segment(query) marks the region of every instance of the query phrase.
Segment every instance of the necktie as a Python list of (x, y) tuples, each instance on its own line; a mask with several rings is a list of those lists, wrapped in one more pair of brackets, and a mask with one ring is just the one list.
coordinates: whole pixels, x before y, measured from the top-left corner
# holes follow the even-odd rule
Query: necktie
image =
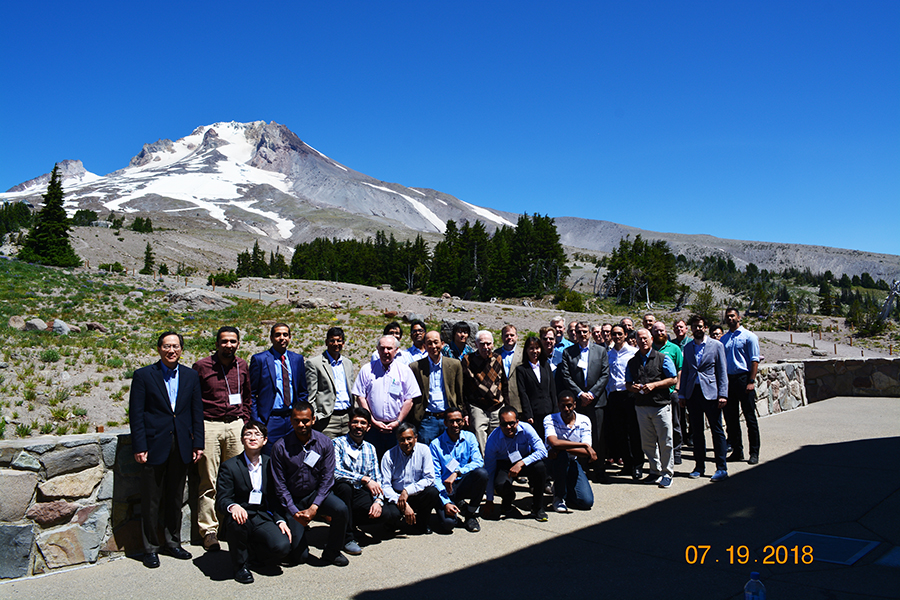
[(286, 362), (286, 355), (282, 354), (280, 358), (281, 360), (282, 377), (283, 405), (284, 408), (291, 408), (290, 378)]

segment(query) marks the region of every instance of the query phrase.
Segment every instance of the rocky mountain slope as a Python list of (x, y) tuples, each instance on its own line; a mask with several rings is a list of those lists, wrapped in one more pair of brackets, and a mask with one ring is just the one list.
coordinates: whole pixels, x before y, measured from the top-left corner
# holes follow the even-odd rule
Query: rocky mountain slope
[[(295, 244), (319, 237), (366, 238), (379, 229), (391, 230), (402, 240), (420, 233), (431, 243), (440, 239), (449, 218), (459, 222), (480, 219), (491, 230), (501, 225), (514, 225), (518, 215), (479, 207), (438, 191), (381, 181), (352, 169), (315, 150), (282, 124), (260, 121), (249, 123), (220, 123), (199, 127), (187, 136), (176, 141), (165, 139), (146, 145), (124, 168), (103, 176), (87, 172), (79, 160), (61, 161), (67, 211), (88, 208), (103, 215), (111, 211), (132, 216), (151, 216), (155, 227), (177, 232), (153, 243), (161, 261), (192, 263), (201, 268), (234, 267), (232, 256), (258, 239), (266, 251), (279, 247), (289, 252)], [(609, 253), (625, 235), (667, 240), (676, 252), (696, 258), (712, 254), (730, 255), (739, 267), (751, 261), (761, 268), (779, 270), (789, 266), (854, 275), (869, 272), (873, 277), (888, 280), (900, 276), (900, 256), (823, 247), (734, 240), (710, 236), (652, 232), (604, 221), (559, 216), (555, 219), (564, 244), (573, 248)], [(144, 246), (95, 232), (79, 232), (77, 250), (83, 258), (104, 262), (111, 256), (122, 255), (121, 263), (140, 261)], [(26, 201), (38, 208), (49, 177), (41, 175), (0, 194), (0, 201)]]

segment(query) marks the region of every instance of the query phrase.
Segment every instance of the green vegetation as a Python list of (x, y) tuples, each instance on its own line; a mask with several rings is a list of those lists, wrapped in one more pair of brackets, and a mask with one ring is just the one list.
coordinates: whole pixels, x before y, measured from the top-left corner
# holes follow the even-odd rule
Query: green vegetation
[(676, 259), (666, 242), (659, 240), (647, 242), (638, 234), (633, 241), (627, 236), (620, 240), (619, 246), (608, 256), (601, 260), (600, 265), (607, 268), (607, 274), (604, 282), (605, 296), (616, 296), (617, 302), (631, 305), (646, 300), (653, 302), (671, 299), (676, 293)]
[(11, 203), (0, 206), (0, 240), (5, 234), (17, 232), (22, 227), (26, 227), (30, 225), (32, 221), (32, 215), (30, 209), (25, 203), (19, 202), (11, 202)]
[(109, 273), (124, 273), (125, 271), (124, 267), (117, 261), (113, 263), (101, 263), (98, 267), (101, 271), (105, 271)]
[(25, 240), (18, 257), (22, 260), (47, 265), (66, 267), (80, 266), (81, 262), (69, 243), (69, 222), (63, 207), (63, 190), (58, 171), (58, 165), (54, 165), (47, 191), (43, 196), (44, 206), (34, 219), (34, 223)]
[(130, 228), (133, 231), (143, 233), (152, 233), (153, 231), (152, 223), (150, 217), (148, 217), (145, 219), (141, 217), (136, 217)]
[(58, 351), (54, 349), (50, 348), (42, 351), (39, 356), (40, 360), (46, 363), (54, 363), (60, 361), (60, 355)]
[(147, 242), (145, 250), (144, 259), (144, 263), (143, 268), (138, 272), (146, 275), (151, 275), (154, 273), (155, 259), (150, 242)]
[(95, 211), (84, 209), (78, 209), (70, 222), (74, 226), (90, 226), (93, 222), (98, 221), (98, 215)]

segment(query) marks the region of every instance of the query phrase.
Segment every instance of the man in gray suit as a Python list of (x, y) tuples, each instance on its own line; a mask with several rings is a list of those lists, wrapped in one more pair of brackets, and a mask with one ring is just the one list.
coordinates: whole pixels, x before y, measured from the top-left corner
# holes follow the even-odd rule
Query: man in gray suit
[(690, 428), (693, 433), (693, 452), (695, 460), (695, 470), (688, 476), (695, 479), (704, 476), (705, 444), (705, 433), (703, 429), (703, 417), (705, 413), (712, 435), (716, 466), (716, 470), (710, 481), (715, 482), (725, 480), (728, 476), (726, 463), (726, 442), (722, 421), (722, 410), (727, 403), (728, 389), (727, 366), (724, 346), (718, 341), (707, 336), (705, 319), (695, 314), (689, 320), (694, 338), (684, 346), (682, 375), (678, 392), (680, 404), (689, 410)]
[(571, 390), (577, 397), (577, 411), (589, 418), (592, 428), (592, 446), (599, 459), (592, 464), (595, 481), (608, 482), (605, 470), (605, 444), (603, 424), (607, 402), (606, 387), (609, 375), (609, 367), (606, 347), (591, 343), (590, 328), (586, 322), (581, 321), (576, 324), (576, 344), (565, 348), (562, 359), (558, 368), (561, 369), (562, 390)]
[(427, 445), (442, 434), (445, 430), (444, 420), (446, 411), (452, 408), (462, 410), (464, 418), (466, 415), (463, 400), (463, 374), (460, 360), (442, 355), (443, 344), (439, 331), (432, 331), (425, 334), (424, 343), (427, 356), (409, 365), (421, 391), (421, 396), (415, 399), (412, 411), (418, 432), (418, 442)]
[(345, 338), (343, 330), (338, 327), (331, 327), (326, 334), (326, 351), (321, 355), (310, 357), (306, 362), (306, 379), (309, 396), (308, 400), (315, 408), (315, 421), (314, 428), (332, 439), (346, 435), (349, 431), (349, 412), (352, 407), (352, 398), (351, 391), (354, 378), (353, 364), (350, 359), (341, 355)]
[(508, 404), (520, 412), (522, 409), (521, 402), (519, 398), (518, 389), (515, 373), (515, 368), (522, 362), (523, 356), (522, 347), (518, 343), (517, 328), (511, 324), (506, 324), (501, 330), (502, 346), (494, 351), (494, 354), (500, 358), (502, 362), (509, 386), (508, 391)]

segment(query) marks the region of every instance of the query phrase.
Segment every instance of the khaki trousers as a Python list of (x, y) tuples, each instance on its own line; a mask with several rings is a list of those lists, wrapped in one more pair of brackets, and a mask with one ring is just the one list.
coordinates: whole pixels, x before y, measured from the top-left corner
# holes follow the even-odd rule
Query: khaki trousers
[(221, 463), (241, 453), (243, 449), (240, 437), (244, 423), (240, 418), (229, 423), (214, 421), (204, 420), (205, 443), (203, 455), (198, 463), (199, 477), (198, 524), (201, 538), (210, 533), (218, 533), (218, 521), (215, 508), (216, 488), (217, 476)]

